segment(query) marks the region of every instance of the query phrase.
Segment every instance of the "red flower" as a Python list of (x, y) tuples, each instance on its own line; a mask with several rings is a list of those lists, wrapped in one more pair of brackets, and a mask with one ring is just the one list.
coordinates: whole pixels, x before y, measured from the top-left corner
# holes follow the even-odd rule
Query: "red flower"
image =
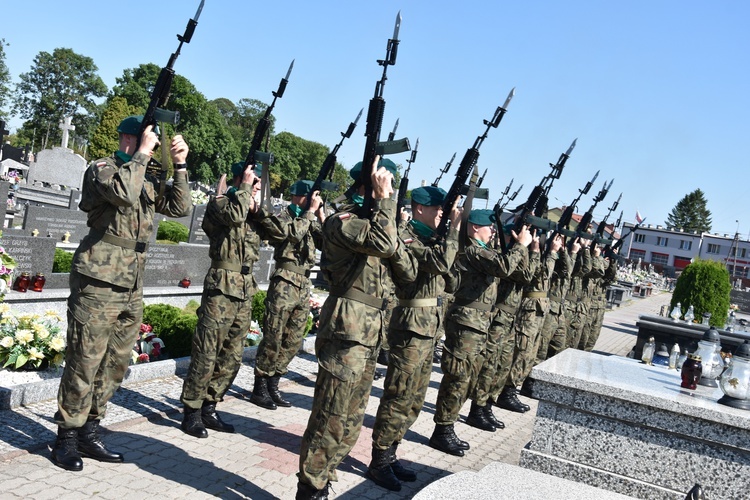
[(147, 324), (141, 324), (140, 328), (140, 332), (143, 333), (147, 333), (152, 332), (153, 328), (151, 325)]
[(139, 363), (149, 362), (150, 360), (149, 355), (145, 353), (143, 353), (138, 356), (137, 361)]

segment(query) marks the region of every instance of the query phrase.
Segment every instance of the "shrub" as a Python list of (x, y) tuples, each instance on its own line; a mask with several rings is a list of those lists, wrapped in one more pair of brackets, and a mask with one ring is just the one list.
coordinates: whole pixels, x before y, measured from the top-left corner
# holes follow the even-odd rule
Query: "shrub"
[(697, 260), (685, 268), (677, 280), (671, 302), (670, 311), (679, 301), (684, 312), (692, 304), (697, 320), (706, 312), (711, 314), (710, 325), (723, 329), (727, 317), (730, 301), (730, 294), (731, 286), (729, 278), (729, 273), (725, 265), (720, 262), (708, 260)]
[(252, 319), (258, 322), (259, 325), (263, 325), (263, 320), (265, 309), (265, 303), (267, 295), (267, 291), (260, 290), (252, 297)]
[(59, 248), (55, 248), (55, 253), (53, 259), (53, 266), (52, 273), (69, 273), (71, 270), (73, 258), (74, 254)]
[(168, 240), (176, 243), (188, 241), (189, 231), (185, 225), (174, 221), (162, 220), (159, 224), (157, 231), (157, 240)]
[(183, 357), (191, 354), (192, 339), (197, 323), (197, 316), (192, 313), (185, 313), (180, 308), (166, 304), (154, 304), (145, 306), (143, 322), (152, 326), (154, 331), (164, 342), (167, 350), (173, 358)]
[(197, 314), (197, 310), (200, 306), (199, 302), (193, 299), (191, 299), (186, 305), (183, 309), (183, 313), (184, 312), (188, 314)]

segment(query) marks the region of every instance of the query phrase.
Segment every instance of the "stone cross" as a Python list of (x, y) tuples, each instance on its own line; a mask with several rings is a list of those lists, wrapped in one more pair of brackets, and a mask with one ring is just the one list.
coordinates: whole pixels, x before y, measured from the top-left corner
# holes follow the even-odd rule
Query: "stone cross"
[(59, 128), (63, 130), (62, 138), (62, 142), (61, 146), (67, 149), (69, 140), (69, 131), (75, 130), (75, 126), (71, 125), (72, 117), (73, 116), (69, 116), (60, 121)]

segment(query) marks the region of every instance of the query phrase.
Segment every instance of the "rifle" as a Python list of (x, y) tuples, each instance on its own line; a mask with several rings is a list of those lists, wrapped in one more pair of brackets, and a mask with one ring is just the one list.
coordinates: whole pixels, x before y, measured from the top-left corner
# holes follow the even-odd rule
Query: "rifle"
[(397, 119), (392, 130), (389, 134), (388, 137), (388, 141), (393, 141), (395, 137), (396, 132), (399, 125), (399, 120), (397, 117)]
[(433, 187), (438, 187), (438, 185), (443, 175), (449, 171), (455, 159), (456, 155), (455, 151), (452, 157), (441, 171), (439, 175), (436, 179), (432, 184)]
[(400, 181), (397, 202), (397, 221), (400, 216), (401, 210), (405, 207), (406, 201), (406, 195), (408, 188), (408, 177), (412, 163), (416, 160), (419, 143), (419, 139), (418, 137), (414, 148), (411, 152), (410, 158), (407, 161), (408, 165)]
[(326, 179), (331, 180), (335, 169), (335, 165), (337, 158), (336, 156), (345, 139), (350, 137), (354, 130), (362, 114), (363, 109), (361, 109), (354, 121), (350, 123), (346, 131), (340, 133), (342, 137), (338, 144), (330, 151), (322, 165), (310, 191), (307, 196), (306, 206), (309, 208), (311, 202), (312, 196), (315, 191), (321, 191), (326, 180)]
[[(169, 123), (175, 125), (179, 123), (180, 116), (179, 111), (171, 111), (164, 109), (170, 96), (171, 88), (175, 74), (173, 66), (180, 54), (183, 43), (190, 43), (204, 4), (205, 0), (201, 1), (194, 17), (189, 20), (183, 35), (177, 35), (179, 42), (178, 48), (170, 57), (166, 66), (162, 68), (152, 91), (150, 101), (141, 123), (141, 127), (137, 138), (136, 151), (140, 145), (142, 135), (148, 126), (153, 126), (153, 131), (158, 134), (158, 122)], [(150, 172), (161, 180), (160, 195), (162, 197), (167, 173), (167, 168), (156, 160), (151, 158), (148, 165)], [(162, 162), (164, 162), (168, 145), (162, 143)]]
[[(514, 226), (514, 232), (519, 233), (524, 225), (529, 225), (546, 231), (554, 229), (557, 225), (541, 217), (547, 209), (548, 195), (555, 180), (559, 179), (566, 163), (578, 140), (574, 139), (567, 151), (561, 154), (556, 164), (550, 163), (551, 170), (532, 191), (526, 201), (511, 212), (517, 214)], [(514, 242), (511, 241), (511, 248)]]
[[(442, 207), (444, 214), (448, 214), (461, 194), (468, 179), (474, 169), (479, 156), (479, 149), (484, 141), (487, 137), (490, 128), (497, 128), (502, 119), (507, 111), (508, 106), (515, 93), (515, 88), (513, 88), (508, 95), (504, 104), (496, 109), (492, 119), (483, 121), (486, 128), (483, 134), (477, 137), (472, 147), (467, 150), (459, 166), (454, 180), (447, 194)], [(448, 228), (448, 217), (444, 216), (441, 220), (436, 230), (436, 237), (444, 239), (447, 234)]]
[[(611, 214), (618, 206), (621, 199), (622, 193), (620, 193), (617, 200), (614, 201), (612, 206), (608, 210), (607, 214), (603, 217), (598, 226), (593, 238), (595, 243), (604, 244), (608, 246), (612, 243), (612, 237), (604, 237), (604, 233), (606, 226), (606, 222)], [(619, 226), (619, 220), (618, 223)]]
[(495, 238), (499, 240), (502, 251), (506, 253), (507, 247), (503, 233), (502, 215), (505, 207), (509, 202), (514, 200), (524, 185), (522, 185), (511, 195), (507, 199), (503, 204), (503, 200), (508, 194), (514, 181), (513, 177), (510, 182), (503, 192), (493, 208), (495, 216), (495, 221), (496, 229)]
[(360, 213), (365, 218), (369, 218), (371, 210), (372, 198), (372, 189), (371, 178), (374, 160), (377, 155), (400, 153), (410, 149), (408, 138), (380, 142), (380, 135), (385, 107), (385, 101), (382, 96), (385, 83), (387, 79), (386, 73), (389, 66), (396, 64), (397, 50), (399, 42), (398, 37), (401, 21), (400, 10), (396, 18), (393, 36), (388, 41), (385, 59), (376, 61), (384, 68), (381, 79), (376, 83), (374, 95), (369, 104), (365, 131), (366, 141), (362, 164), (361, 175), (345, 193), (348, 198), (362, 186), (365, 187), (364, 203)]
[(601, 171), (597, 171), (591, 181), (587, 182), (583, 189), (579, 189), (579, 193), (572, 203), (565, 208), (558, 222), (555, 232), (563, 235), (568, 238), (568, 245), (572, 250), (572, 245), (574, 244), (576, 233), (569, 228), (572, 218), (574, 212), (582, 195), (587, 194), (593, 185)]
[[(593, 219), (593, 212), (598, 203), (604, 199), (612, 185), (613, 181), (612, 179), (608, 185), (606, 181), (599, 193), (595, 196), (591, 206), (587, 212), (585, 213), (576, 227), (575, 236), (591, 240), (595, 237), (591, 234), (587, 233), (588, 227), (591, 223)], [(592, 252), (596, 244), (590, 246)]]
[[(623, 235), (610, 247), (605, 247), (605, 250), (601, 253), (606, 257), (611, 259), (615, 258), (622, 257), (615, 253), (622, 245), (624, 241), (627, 236), (636, 232), (645, 221), (646, 219), (645, 217), (641, 222), (631, 227), (628, 234)], [(622, 216), (622, 212), (621, 215), (617, 222), (618, 222), (615, 227), (619, 226), (619, 221), (620, 223)]]
[[(283, 97), (294, 63), (293, 59), (289, 67), (285, 77), (281, 79), (278, 89), (271, 93), (274, 97), (271, 104), (267, 108), (263, 116), (259, 121), (255, 129), (251, 145), (244, 163), (245, 170), (249, 165), (254, 165), (258, 162), (268, 165), (273, 164), (274, 158), (273, 153), (265, 153), (261, 151), (262, 144), (263, 140), (270, 128), (270, 117), (276, 103), (276, 100)], [(263, 170), (268, 171), (268, 167)]]

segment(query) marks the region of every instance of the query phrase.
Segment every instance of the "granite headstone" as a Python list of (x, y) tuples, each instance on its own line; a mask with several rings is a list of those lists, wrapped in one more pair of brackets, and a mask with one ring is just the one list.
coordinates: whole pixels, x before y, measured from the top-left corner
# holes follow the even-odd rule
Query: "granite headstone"
[(26, 208), (24, 219), (24, 230), (29, 234), (35, 229), (39, 230), (39, 236), (48, 236), (56, 241), (63, 241), (65, 233), (70, 233), (69, 242), (74, 243), (80, 242), (88, 233), (89, 229), (87, 225), (87, 213), (80, 211), (60, 208), (42, 207), (30, 205)]
[(50, 150), (42, 150), (36, 156), (36, 161), (31, 164), (29, 170), (28, 175), (27, 184), (32, 185), (36, 182), (44, 182), (80, 190), (82, 186), (83, 175), (87, 167), (86, 160), (79, 155), (66, 148), (56, 147)]
[(204, 204), (194, 206), (192, 214), (191, 221), (189, 228), (189, 243), (198, 244), (209, 244), (209, 240), (202, 228), (202, 224), (207, 205)]

